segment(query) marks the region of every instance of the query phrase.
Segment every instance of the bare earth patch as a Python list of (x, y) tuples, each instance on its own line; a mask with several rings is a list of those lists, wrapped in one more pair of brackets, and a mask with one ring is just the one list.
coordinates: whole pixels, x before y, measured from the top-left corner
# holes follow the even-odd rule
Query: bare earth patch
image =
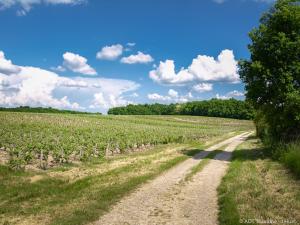
[(3, 164), (7, 164), (7, 163), (9, 160), (9, 156), (8, 151), (7, 153), (3, 147), (1, 147), (0, 150), (0, 165)]

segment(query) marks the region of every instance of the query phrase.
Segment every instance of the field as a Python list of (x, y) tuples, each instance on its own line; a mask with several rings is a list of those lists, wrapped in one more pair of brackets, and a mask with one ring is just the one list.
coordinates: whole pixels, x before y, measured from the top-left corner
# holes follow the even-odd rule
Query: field
[[(244, 131), (253, 130), (253, 125), (251, 121), (202, 117), (178, 116), (109, 116), (23, 113), (13, 113), (1, 112), (0, 117), (0, 136), (2, 164), (0, 168), (0, 224), (86, 224), (97, 220), (122, 198), (147, 181), (153, 179), (183, 161), (192, 158), (196, 154), (202, 151), (204, 147), (240, 133)], [(202, 166), (195, 168), (189, 176), (201, 170)], [(53, 157), (53, 163), (48, 160)], [(209, 158), (214, 156), (209, 154)]]
[(88, 160), (95, 158), (102, 158), (105, 156), (127, 152), (142, 150), (158, 144), (179, 143), (204, 143), (213, 138), (229, 135), (233, 132), (237, 132), (252, 129), (252, 122), (243, 120), (235, 120), (219, 118), (180, 116), (115, 116), (81, 115), (49, 114), (26, 113), (0, 112), (0, 145), (2, 157), (2, 161), (7, 161), (12, 168), (20, 168), (30, 164), (38, 165), (42, 168), (47, 168), (60, 163), (74, 162)]

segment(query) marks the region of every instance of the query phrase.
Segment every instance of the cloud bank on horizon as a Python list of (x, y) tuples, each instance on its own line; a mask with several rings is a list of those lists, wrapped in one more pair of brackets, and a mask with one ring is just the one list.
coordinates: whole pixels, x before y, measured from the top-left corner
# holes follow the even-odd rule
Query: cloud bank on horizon
[[(87, 59), (81, 55), (70, 52), (63, 53), (63, 64), (52, 69), (60, 72), (71, 71), (79, 74), (74, 77), (62, 76), (54, 72), (36, 67), (15, 65), (12, 61), (6, 58), (4, 52), (0, 50), (0, 106), (9, 107), (25, 106), (39, 107), (37, 106), (68, 109), (106, 112), (110, 107), (123, 106), (129, 104), (135, 104), (134, 99), (140, 95), (136, 92), (142, 85), (134, 81), (121, 79), (109, 79), (97, 76), (98, 72), (87, 63)], [(147, 93), (147, 99), (154, 102), (161, 102), (170, 103), (177, 102), (182, 103), (196, 99), (192, 93), (201, 93), (213, 91), (213, 83), (220, 82), (239, 82), (239, 78), (237, 74), (237, 63), (231, 50), (223, 50), (216, 59), (205, 55), (198, 55), (187, 69), (182, 68), (177, 74), (175, 68), (174, 61), (168, 60), (161, 62), (159, 66), (149, 72), (149, 77), (158, 84), (177, 87), (182, 86), (190, 90), (185, 94), (180, 95), (175, 89), (169, 89), (167, 95), (162, 95), (158, 93)], [(124, 53), (116, 52), (124, 48), (117, 45), (103, 47), (101, 51), (101, 58), (97, 52), (97, 58), (103, 59), (116, 60)], [(134, 64), (137, 63), (149, 63), (155, 60), (149, 55), (145, 55), (139, 51), (137, 55), (131, 55), (120, 59), (120, 63)], [(240, 97), (245, 94), (235, 90), (224, 96), (218, 94), (214, 97), (221, 99), (227, 99), (233, 97)]]
[[(6, 59), (4, 52), (0, 51), (0, 106), (10, 107), (23, 106), (25, 105), (35, 107), (39, 106), (65, 109), (88, 110), (93, 109), (104, 112), (111, 107), (129, 104), (129, 100), (123, 99), (125, 93), (134, 91), (139, 88), (139, 84), (133, 81), (118, 79), (110, 79), (98, 77), (97, 78), (79, 77), (65, 77), (61, 76), (56, 73), (43, 69), (35, 67), (14, 65), (11, 60)], [(81, 69), (72, 62), (69, 67), (78, 70), (79, 73), (95, 72), (85, 65)], [(82, 60), (74, 60), (78, 65), (82, 65)]]

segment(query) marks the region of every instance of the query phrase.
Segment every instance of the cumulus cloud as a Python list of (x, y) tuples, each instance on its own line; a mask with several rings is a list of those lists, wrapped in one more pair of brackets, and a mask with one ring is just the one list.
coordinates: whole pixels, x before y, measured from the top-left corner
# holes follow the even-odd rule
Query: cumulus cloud
[(239, 97), (244, 96), (244, 92), (239, 92), (241, 91), (233, 90), (235, 91), (228, 92), (227, 95), (231, 97)]
[(53, 93), (54, 89), (58, 86), (60, 78), (57, 74), (39, 68), (31, 67), (25, 67), (19, 66), (20, 70), (18, 73), (9, 75), (0, 74), (0, 105), (5, 106), (13, 107), (22, 105), (35, 106), (39, 106), (61, 108), (79, 108), (78, 103), (75, 102), (71, 103), (66, 95), (59, 98), (53, 97)]
[(217, 93), (216, 96), (217, 99), (225, 100), (231, 98), (226, 95), (221, 95)]
[[(131, 101), (126, 100), (124, 94), (135, 90), (139, 88), (139, 84), (133, 81), (118, 79), (92, 78), (84, 77), (63, 77), (53, 72), (45, 70), (40, 68), (27, 66), (17, 66), (19, 69), (14, 72), (10, 71), (7, 73), (0, 72), (0, 106), (5, 107), (14, 107), (27, 105), (34, 107), (40, 106), (45, 107), (50, 107), (72, 109), (86, 109), (96, 111), (106, 112), (108, 107), (123, 105), (128, 103)], [(99, 93), (101, 93), (103, 99), (101, 100)], [(0, 64), (2, 66), (2, 60)]]
[(212, 57), (204, 55), (199, 55), (192, 61), (191, 65), (187, 68), (182, 68), (179, 72), (175, 73), (175, 65), (173, 60), (167, 60), (164, 62), (160, 62), (159, 66), (156, 69), (149, 72), (149, 77), (156, 82), (161, 84), (172, 85), (182, 85), (190, 83), (201, 82), (224, 82), (235, 83), (240, 82), (238, 72), (237, 62), (234, 58), (233, 51), (227, 49), (222, 51), (216, 59)]
[(88, 88), (89, 86), (88, 82), (87, 82), (83, 80), (74, 80), (74, 77), (73, 79), (61, 77), (59, 80), (59, 86), (64, 87), (82, 88)]
[(168, 94), (169, 95), (161, 95), (157, 93), (152, 93), (147, 95), (148, 99), (157, 102), (170, 102), (168, 103), (175, 102), (179, 102), (181, 103), (186, 102), (192, 99), (193, 97), (191, 93), (189, 92), (188, 94), (180, 96), (178, 92), (172, 89), (169, 89)]
[(15, 73), (18, 73), (20, 70), (21, 69), (17, 66), (12, 64), (11, 60), (7, 60), (5, 57), (5, 55), (3, 51), (0, 51), (0, 73), (6, 74), (7, 75)]
[(124, 94), (128, 92), (135, 91), (140, 85), (132, 81), (115, 79), (100, 79), (94, 83), (93, 86), (95, 89), (94, 99), (92, 103), (92, 104), (88, 107), (93, 109), (96, 108), (100, 108), (107, 109), (113, 107), (119, 106), (123, 106), (128, 104), (132, 104), (133, 102), (125, 99)]
[[(87, 75), (97, 75), (97, 72), (91, 66), (87, 64), (87, 59), (84, 57), (80, 56), (80, 55), (69, 52), (67, 52), (63, 54), (63, 60), (64, 58), (63, 65), (64, 67), (74, 72), (75, 72)], [(60, 67), (59, 69), (61, 69)]]
[(12, 7), (18, 7), (17, 15), (22, 16), (26, 15), (33, 7), (35, 5), (41, 4), (48, 5), (72, 5), (76, 5), (81, 4), (87, 2), (87, 0), (1, 0), (0, 3), (0, 10), (3, 10), (8, 9)]
[(127, 46), (132, 47), (133, 47), (137, 44), (133, 42), (129, 42), (128, 44), (127, 42)]
[(172, 89), (169, 89), (168, 94), (169, 96), (173, 98), (177, 98), (178, 96), (178, 92)]
[(99, 52), (97, 52), (96, 58), (99, 59), (110, 60), (114, 60), (116, 59), (123, 54), (123, 50), (124, 50), (123, 46), (120, 44), (115, 44), (117, 45), (106, 46), (102, 48)]
[(139, 97), (139, 94), (135, 92), (131, 94), (130, 97), (136, 98)]
[(139, 51), (136, 55), (131, 55), (127, 57), (123, 57), (121, 60), (122, 63), (129, 64), (146, 64), (152, 62), (154, 60), (151, 55), (147, 54), (145, 54)]
[(243, 97), (244, 95), (244, 93), (236, 90), (232, 90), (234, 91), (231, 91), (227, 93), (224, 95), (219, 95), (217, 92), (216, 97), (218, 99), (227, 99), (234, 98)]
[(164, 96), (157, 93), (152, 93), (147, 95), (148, 99), (156, 101), (170, 101), (171, 99), (171, 97), (169, 96)]
[(54, 67), (49, 68), (54, 71), (63, 72), (67, 71), (66, 70), (66, 68), (63, 68), (65, 67), (58, 65), (60, 66)]
[(103, 95), (105, 94), (101, 92), (94, 94), (94, 99), (93, 104), (92, 104), (88, 107), (92, 109), (99, 108), (101, 108), (108, 109), (112, 107), (123, 106), (130, 104), (133, 104), (133, 102), (125, 99), (124, 98), (123, 96), (117, 96), (110, 94), (107, 96)]
[(193, 81), (194, 80), (194, 76), (187, 71), (186, 69), (181, 69), (176, 75), (175, 69), (175, 65), (173, 60), (167, 60), (164, 62), (160, 62), (159, 66), (154, 70), (150, 71), (149, 76), (151, 79), (158, 83), (165, 84), (182, 84)]
[(194, 85), (192, 89), (197, 92), (200, 93), (211, 91), (213, 90), (213, 84), (209, 83), (200, 83), (196, 85)]

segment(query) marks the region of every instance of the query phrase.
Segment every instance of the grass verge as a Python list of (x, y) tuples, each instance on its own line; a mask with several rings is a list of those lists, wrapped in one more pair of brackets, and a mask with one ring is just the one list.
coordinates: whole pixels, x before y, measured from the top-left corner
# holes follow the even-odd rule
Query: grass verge
[[(131, 154), (114, 158), (104, 161), (90, 163), (76, 167), (66, 167), (61, 170), (57, 169), (44, 172), (36, 172), (32, 171), (22, 172), (11, 171), (7, 166), (0, 166), (0, 224), (85, 224), (96, 220), (102, 215), (110, 209), (110, 207), (127, 194), (146, 181), (155, 177), (164, 171), (172, 167), (199, 152), (202, 149), (193, 149), (185, 150), (186, 146), (175, 145), (159, 146), (151, 151)], [(35, 180), (31, 178), (40, 176), (43, 178)]]
[(300, 181), (284, 167), (281, 163), (272, 160), (266, 156), (261, 144), (256, 138), (251, 138), (241, 145), (237, 150), (233, 152), (233, 157), (227, 174), (223, 179), (221, 184), (218, 189), (220, 211), (219, 212), (219, 221), (221, 225), (254, 224), (300, 224)]
[(201, 171), (202, 171), (202, 170), (210, 161), (210, 160), (214, 158), (217, 154), (222, 152), (222, 150), (215, 150), (211, 152), (196, 165), (197, 166), (192, 167), (191, 171), (186, 175), (184, 180), (187, 181), (188, 181), (192, 180), (193, 176), (197, 173)]

